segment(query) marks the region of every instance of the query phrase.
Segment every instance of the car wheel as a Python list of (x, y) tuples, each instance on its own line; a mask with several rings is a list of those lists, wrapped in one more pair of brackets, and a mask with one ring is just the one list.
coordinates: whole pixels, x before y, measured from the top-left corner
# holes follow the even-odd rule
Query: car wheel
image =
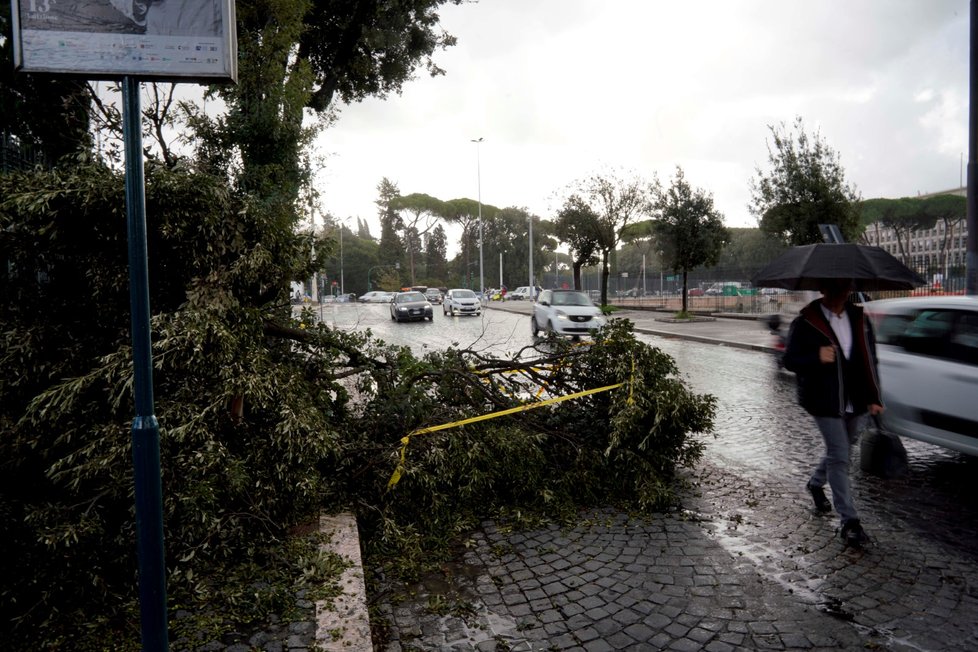
[(539, 329), (536, 320), (535, 316), (531, 316), (531, 321), (530, 323), (532, 336), (535, 337), (538, 335)]
[(553, 333), (556, 334), (556, 330), (551, 319), (548, 322), (548, 331)]

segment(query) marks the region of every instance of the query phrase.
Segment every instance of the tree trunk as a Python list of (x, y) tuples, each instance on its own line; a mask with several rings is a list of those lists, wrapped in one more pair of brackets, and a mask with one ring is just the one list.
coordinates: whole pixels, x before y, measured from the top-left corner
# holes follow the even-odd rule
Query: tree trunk
[(688, 313), (688, 304), (687, 281), (687, 276), (688, 272), (684, 268), (682, 276), (682, 282), (681, 313)]
[(601, 305), (607, 305), (608, 280), (610, 275), (609, 260), (609, 250), (602, 250), (602, 264), (601, 287)]

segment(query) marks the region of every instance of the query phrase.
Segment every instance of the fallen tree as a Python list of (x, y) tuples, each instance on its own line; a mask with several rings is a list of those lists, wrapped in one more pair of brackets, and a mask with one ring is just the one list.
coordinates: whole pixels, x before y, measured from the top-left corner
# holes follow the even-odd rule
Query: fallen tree
[[(669, 357), (634, 338), (629, 324), (617, 320), (588, 347), (551, 340), (504, 360), (456, 347), (418, 357), (363, 334), (338, 332), (313, 321), (309, 312), (296, 321), (284, 298), (289, 280), (309, 273), (311, 242), (303, 235), (284, 236), (271, 218), (206, 174), (148, 166), (147, 185), (155, 395), (161, 438), (168, 593), (172, 610), (197, 610), (230, 624), (260, 620), (292, 599), (280, 581), (307, 570), (309, 562), (284, 555), (289, 529), (325, 509), (355, 506), (368, 549), (408, 569), (483, 517), (508, 513), (564, 515), (583, 505), (618, 504), (651, 512), (675, 504), (676, 469), (694, 462), (702, 448), (693, 434), (710, 430), (715, 403), (686, 389)], [(0, 256), (6, 263), (0, 297), (0, 522), (5, 532), (0, 551), (12, 564), (0, 596), (4, 641), (48, 649), (103, 649), (106, 640), (118, 641), (120, 650), (139, 646), (130, 426), (133, 415), (123, 185), (120, 174), (93, 162), (66, 169), (0, 176)], [(608, 386), (614, 389), (445, 430), (404, 438), (417, 430)], [(397, 468), (401, 479), (388, 486)]]

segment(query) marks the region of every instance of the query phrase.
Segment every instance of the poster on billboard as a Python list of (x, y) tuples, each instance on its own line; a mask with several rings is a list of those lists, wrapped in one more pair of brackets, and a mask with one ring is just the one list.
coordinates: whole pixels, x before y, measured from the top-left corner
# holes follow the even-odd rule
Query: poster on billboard
[(199, 81), (207, 83), (237, 80), (234, 0), (11, 0), (12, 8), (15, 68), (24, 72), (75, 74), (90, 78), (113, 79), (129, 76), (168, 81)]

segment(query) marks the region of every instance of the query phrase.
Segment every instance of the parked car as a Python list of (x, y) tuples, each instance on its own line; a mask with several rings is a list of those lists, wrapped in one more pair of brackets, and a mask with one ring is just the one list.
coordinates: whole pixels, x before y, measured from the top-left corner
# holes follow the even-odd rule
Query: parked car
[(511, 292), (507, 293), (506, 298), (513, 300), (532, 300), (534, 297), (533, 289), (529, 286), (520, 286)]
[(880, 378), (885, 409), (881, 423), (885, 431), (978, 456), (978, 322), (978, 298), (970, 296), (932, 296), (870, 301), (864, 305), (876, 328)]
[(481, 302), (479, 296), (473, 291), (469, 289), (449, 289), (444, 298), (443, 304), (443, 314), (447, 315), (466, 314), (480, 315), (482, 308)]
[(543, 290), (533, 307), (531, 319), (531, 332), (535, 337), (540, 331), (553, 332), (560, 335), (580, 336), (589, 334), (605, 325), (606, 320), (601, 311), (584, 292), (575, 290)]
[(414, 291), (396, 293), (390, 304), (390, 309), (391, 319), (397, 322), (415, 320), (422, 320), (427, 319), (433, 322), (433, 309), (431, 304), (425, 297), (424, 293)]
[(441, 292), (438, 288), (428, 288), (424, 293), (429, 302), (436, 305), (441, 304), (443, 300)]
[(707, 293), (701, 288), (689, 288), (687, 291), (687, 297), (696, 297), (703, 296)]

